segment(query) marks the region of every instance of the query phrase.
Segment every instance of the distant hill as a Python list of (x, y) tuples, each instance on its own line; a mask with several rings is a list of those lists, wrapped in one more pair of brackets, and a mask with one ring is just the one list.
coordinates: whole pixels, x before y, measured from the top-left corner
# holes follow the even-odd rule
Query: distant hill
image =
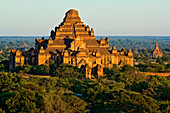
[[(100, 39), (101, 37), (106, 38), (104, 37), (109, 37), (110, 41), (113, 40), (118, 40), (120, 39), (125, 40), (129, 39), (127, 40), (140, 41), (147, 41), (145, 40), (154, 41), (166, 40), (170, 41), (170, 36), (96, 36), (96, 39)], [(39, 38), (39, 39), (43, 37), (46, 38), (50, 37), (48, 36), (0, 36), (0, 41), (5, 40), (11, 39), (9, 40), (13, 41), (12, 40), (18, 41), (18, 40), (22, 41), (20, 40), (24, 41), (26, 40), (29, 41), (27, 40), (33, 41), (37, 38)]]
[(102, 37), (109, 37), (110, 40), (119, 40), (120, 39), (125, 40), (129, 39), (127, 40), (140, 41), (156, 41), (165, 40), (169, 40), (170, 42), (170, 36), (96, 36), (96, 39), (100, 39)]

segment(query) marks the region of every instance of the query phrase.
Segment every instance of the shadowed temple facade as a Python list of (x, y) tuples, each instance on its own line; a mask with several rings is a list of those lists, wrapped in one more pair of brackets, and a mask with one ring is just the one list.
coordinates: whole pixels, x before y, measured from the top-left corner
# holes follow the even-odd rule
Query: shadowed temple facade
[(15, 50), (11, 50), (10, 63), (10, 68), (12, 68), (21, 65), (30, 65), (34, 66), (38, 65), (45, 64), (47, 60), (52, 60), (54, 61), (56, 66), (61, 65), (59, 64), (65, 63), (70, 64), (79, 68), (83, 68), (86, 76), (86, 78), (91, 78), (92, 69), (94, 69), (98, 78), (102, 76), (103, 76), (103, 68), (105, 67), (112, 68), (114, 63), (115, 64), (120, 67), (127, 64), (133, 66), (133, 54), (131, 50), (127, 52), (124, 48), (119, 52), (117, 51), (115, 46), (114, 45), (110, 51), (109, 46), (109, 39), (107, 36), (105, 39), (101, 37), (101, 39), (100, 40), (96, 40), (94, 34), (94, 30), (87, 25), (84, 24), (79, 16), (78, 11), (72, 9), (67, 12), (66, 13), (62, 23), (57, 27), (55, 27), (55, 29), (51, 31), (51, 35), (48, 40), (43, 38), (41, 39), (36, 39), (35, 42), (35, 48), (32, 48), (28, 51), (20, 51), (20, 49)]

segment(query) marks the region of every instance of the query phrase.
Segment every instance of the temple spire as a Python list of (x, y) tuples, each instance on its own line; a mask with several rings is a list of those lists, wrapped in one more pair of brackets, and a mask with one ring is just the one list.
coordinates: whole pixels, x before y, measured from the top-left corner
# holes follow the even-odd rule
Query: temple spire
[(159, 50), (159, 47), (157, 42), (156, 41), (155, 50)]
[(64, 17), (64, 22), (71, 22), (72, 23), (81, 22), (81, 19), (80, 19), (78, 11), (74, 9), (70, 9), (66, 14), (65, 19)]
[(55, 31), (54, 34), (52, 30), (51, 35), (53, 40), (60, 39), (64, 39), (66, 37), (71, 39), (75, 39), (77, 36), (78, 34), (80, 38), (87, 39), (95, 39), (94, 33), (94, 29), (89, 27), (87, 24), (87, 26), (82, 22), (78, 11), (74, 9), (71, 9), (67, 12), (66, 13), (62, 23), (57, 27), (55, 27)]

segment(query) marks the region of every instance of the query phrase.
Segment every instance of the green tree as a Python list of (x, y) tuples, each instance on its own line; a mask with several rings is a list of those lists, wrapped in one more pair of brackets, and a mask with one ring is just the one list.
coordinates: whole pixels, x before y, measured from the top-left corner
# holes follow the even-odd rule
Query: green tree
[(128, 65), (126, 65), (122, 67), (122, 71), (128, 71), (131, 72), (129, 71), (134, 72), (140, 70), (136, 67)]
[(31, 65), (27, 65), (23, 67), (23, 71), (26, 73), (31, 73), (32, 66)]
[(46, 65), (42, 64), (34, 67), (33, 68), (32, 70), (33, 74), (37, 74), (44, 75), (50, 74), (50, 67)]
[(6, 68), (5, 67), (3, 64), (0, 64), (0, 71)]
[(65, 64), (61, 64), (61, 65), (57, 67), (54, 75), (52, 76), (63, 78), (67, 78), (78, 77), (83, 78), (86, 76), (82, 74), (81, 73), (81, 69), (76, 68), (78, 67), (74, 67), (71, 65)]
[(164, 63), (160, 57), (158, 57), (156, 61), (158, 63), (162, 65), (164, 65)]
[(159, 106), (155, 103), (157, 103), (157, 101), (148, 96), (144, 95), (143, 95), (139, 93), (134, 92), (125, 90), (122, 90), (118, 91), (114, 91), (112, 94), (113, 99), (109, 100), (109, 102), (107, 102), (105, 106), (107, 107), (109, 112), (113, 111), (118, 112), (122, 111), (125, 112), (151, 112), (160, 113), (159, 109), (158, 111)]

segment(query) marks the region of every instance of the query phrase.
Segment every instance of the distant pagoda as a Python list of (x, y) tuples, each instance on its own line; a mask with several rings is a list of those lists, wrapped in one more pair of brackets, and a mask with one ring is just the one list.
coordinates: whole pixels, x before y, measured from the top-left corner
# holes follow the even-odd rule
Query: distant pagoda
[(156, 43), (155, 48), (151, 54), (151, 57), (154, 58), (162, 57), (163, 55), (162, 51), (160, 50), (157, 42)]
[(20, 49), (14, 50), (11, 51), (10, 62), (10, 68), (12, 68), (21, 65), (30, 65), (34, 66), (38, 65), (45, 64), (47, 60), (53, 60), (56, 66), (61, 65), (59, 64), (66, 63), (75, 66), (79, 68), (83, 68), (86, 76), (86, 78), (91, 78), (92, 68), (94, 69), (97, 76), (98, 77), (104, 76), (103, 75), (103, 68), (105, 67), (112, 68), (114, 63), (115, 64), (120, 67), (125, 65), (127, 64), (133, 66), (133, 54), (131, 50), (127, 51), (123, 48), (121, 52), (118, 52), (115, 46), (110, 50), (109, 47), (109, 39), (107, 36), (105, 39), (101, 37), (101, 39), (96, 41), (93, 28), (90, 29), (90, 27), (82, 22), (77, 10), (73, 9), (72, 9), (67, 12), (66, 13), (62, 23), (53, 30), (51, 32), (49, 39), (43, 39), (45, 38), (35, 40), (35, 49), (33, 48), (28, 51), (20, 51)]

